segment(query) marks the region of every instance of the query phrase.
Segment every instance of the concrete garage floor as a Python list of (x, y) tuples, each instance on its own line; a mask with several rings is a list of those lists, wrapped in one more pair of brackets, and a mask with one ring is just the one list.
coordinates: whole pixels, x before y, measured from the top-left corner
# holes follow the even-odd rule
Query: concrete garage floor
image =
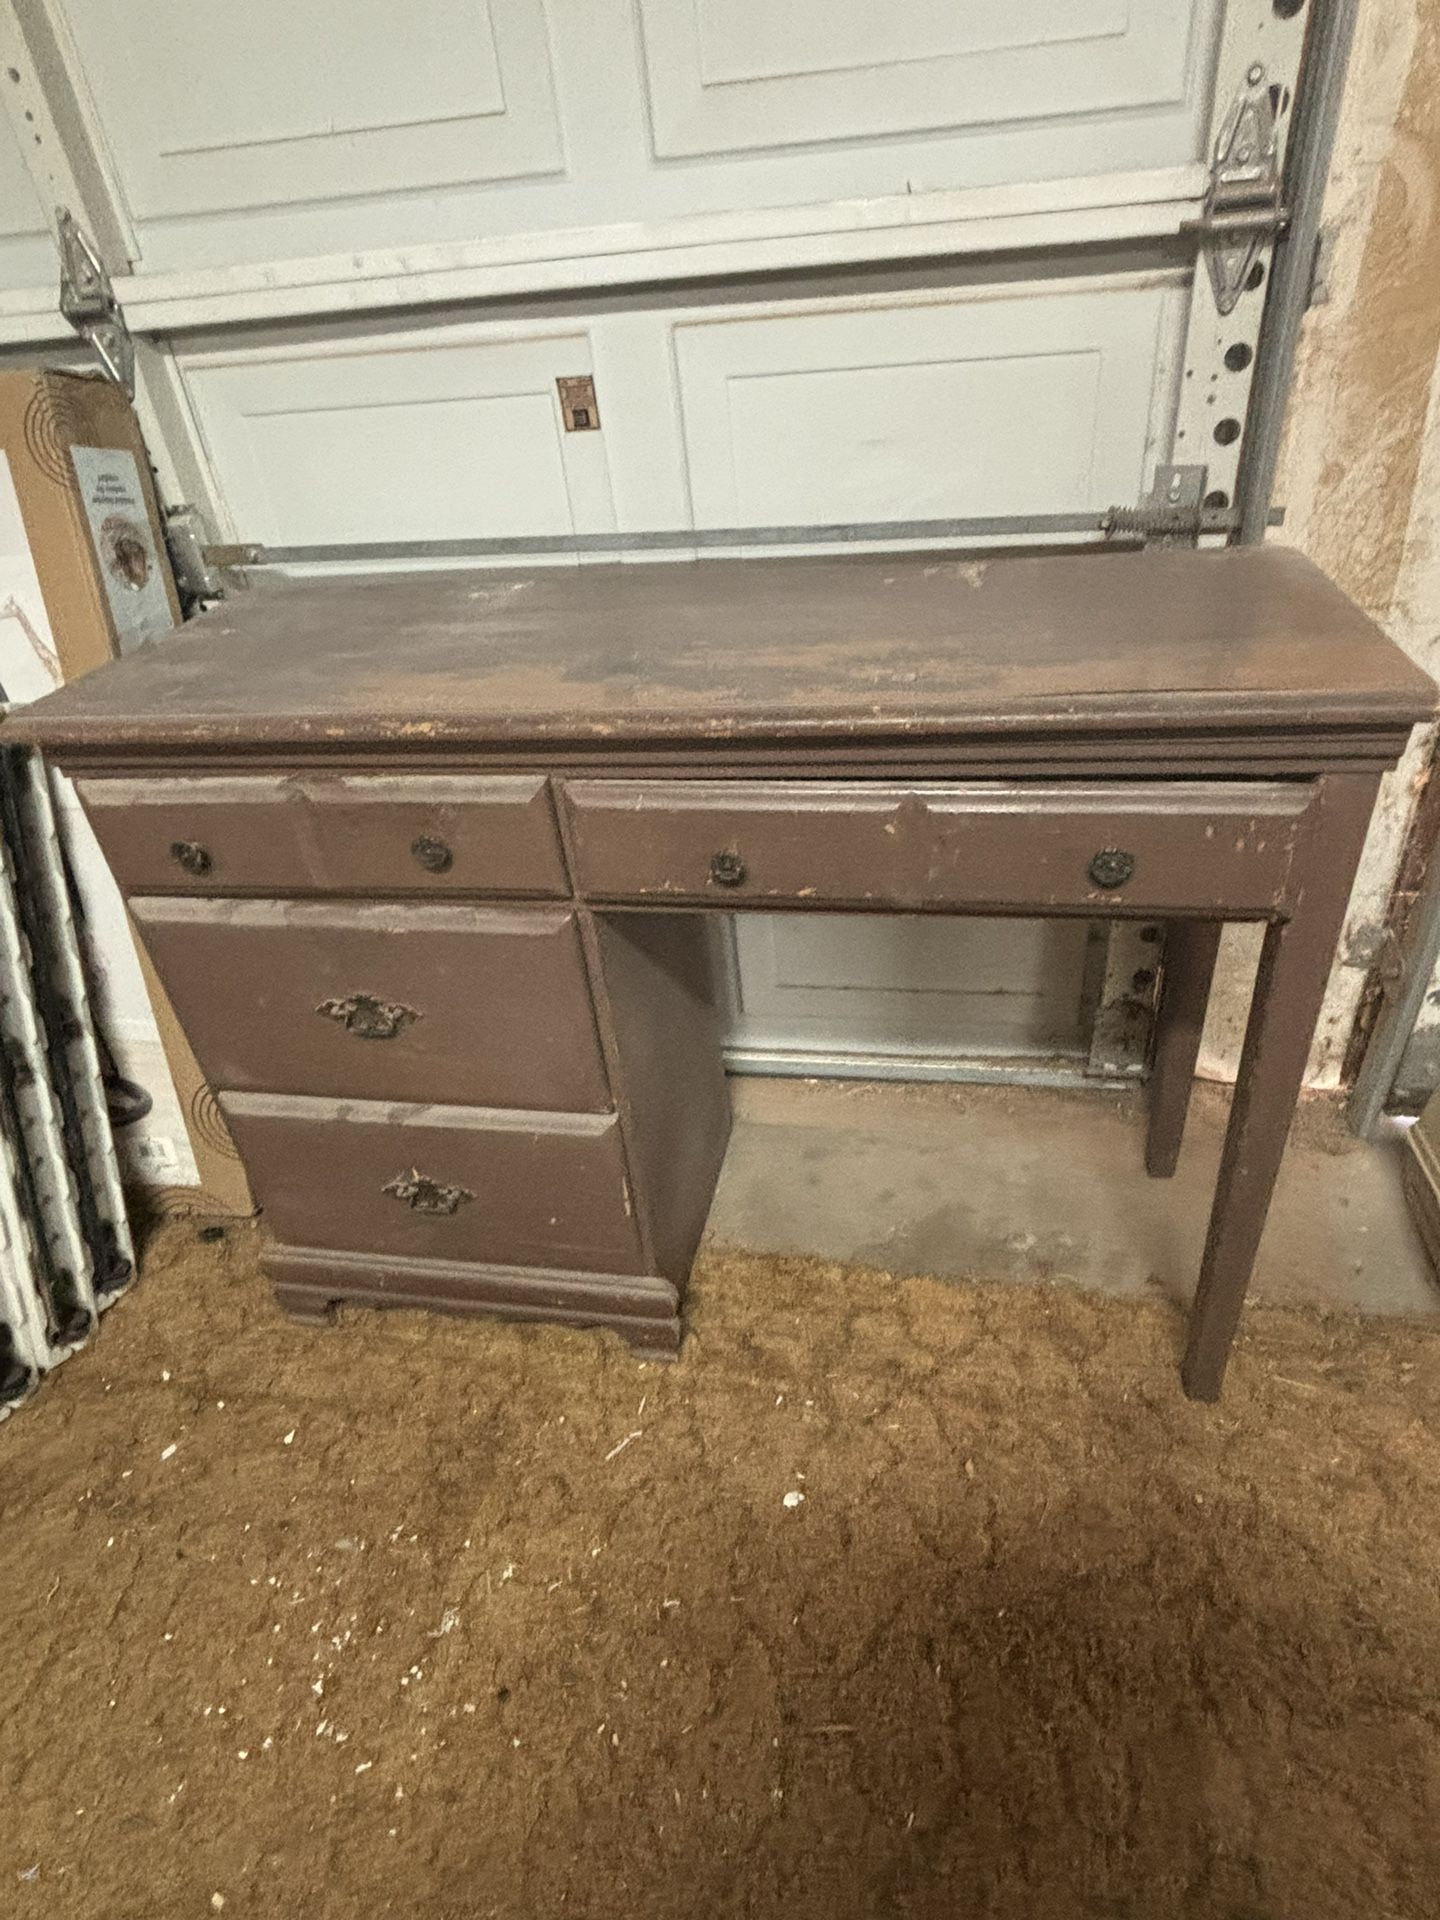
[[(1178, 1174), (1169, 1181), (1148, 1179), (1142, 1165), (1144, 1095), (1140, 1089), (1059, 1091), (988, 1086), (863, 1083), (736, 1077), (730, 1083), (737, 1121), (707, 1231), (712, 1243), (768, 1252), (806, 1252), (898, 1272), (995, 1279), (1071, 1281), (1125, 1296), (1155, 1291), (1182, 1302), (1193, 1292), (1228, 1109), (1228, 1090), (1202, 1084), (1196, 1088)], [(1311, 1096), (1297, 1115), (1253, 1281), (1252, 1298), (1390, 1314), (1440, 1315), (1440, 1292), (1401, 1193), (1399, 1130), (1373, 1145), (1347, 1135), (1334, 1097)]]

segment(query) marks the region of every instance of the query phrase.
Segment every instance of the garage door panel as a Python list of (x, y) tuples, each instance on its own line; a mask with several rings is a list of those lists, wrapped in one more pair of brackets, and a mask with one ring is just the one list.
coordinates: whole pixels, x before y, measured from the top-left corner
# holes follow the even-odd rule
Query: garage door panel
[[(1098, 355), (1079, 353), (912, 365), (802, 371), (731, 381), (727, 393), (739, 522), (757, 524), (780, 523), (793, 512), (797, 469), (810, 477), (806, 489), (818, 519), (863, 521), (894, 516), (897, 494), (904, 494), (915, 517), (940, 517), (963, 510), (956, 502), (983, 497), (987, 513), (1021, 513), (1056, 490), (1071, 499), (1088, 489), (1092, 422), (1100, 368)], [(1032, 405), (1080, 428), (1062, 437), (1058, 456), (1011, 446), (1008, 458), (995, 459), (995, 435), (1009, 413), (1029, 411)], [(964, 434), (954, 431), (957, 419), (967, 422)]]
[(1154, 0), (1138, 8), (1117, 0), (1077, 0), (1062, 9), (1049, 0), (1015, 0), (1007, 8), (936, 7), (931, 0), (897, 0), (878, 8), (869, 0), (734, 0), (640, 0), (655, 153), (665, 158), (1043, 121), (1054, 122), (1186, 107), (1199, 99), (1208, 62), (1207, 12), (1184, 0)]
[[(498, 534), (565, 530), (569, 523), (564, 475), (545, 395), (455, 395), (444, 401), (415, 404), (358, 402), (324, 411), (274, 409), (249, 416), (251, 465), (264, 473), (272, 525), (305, 528), (305, 538), (320, 541), (393, 539), (396, 522), (394, 487), (416, 499), (429, 496), (424, 477), (438, 464), (458, 479), (451, 495), (455, 533), (461, 524), (485, 524)], [(430, 498), (433, 513), (444, 514), (446, 502)], [(366, 485), (366, 476), (382, 476), (384, 485)], [(476, 448), (487, 449), (485, 458), (475, 459)]]
[(112, 160), (142, 272), (185, 273), (234, 264), (378, 251), (926, 192), (1186, 168), (1200, 159), (1220, 1), (1020, 0), (1000, 10), (922, 0), (788, 0), (414, 0), (399, 14), (383, 0), (258, 0), (239, 8), (208, 0), (51, 0), (100, 149)]
[(936, 296), (904, 303), (803, 306), (759, 317), (736, 313), (676, 325), (676, 360), (694, 507), (700, 525), (749, 525), (1083, 510), (1139, 497), (1168, 394), (1166, 368), (1180, 319), (1174, 290), (1144, 282), (1088, 291), (1039, 287), (1004, 297)]
[[(676, 316), (673, 356), (695, 523), (714, 527), (1092, 511), (1141, 497), (1154, 461), (1167, 456), (1187, 289), (1177, 277), (1115, 274), (1102, 280), (1013, 282), (1006, 287), (742, 307)], [(738, 922), (726, 1044), (751, 1059), (953, 1059), (957, 1057), (1080, 1054), (1085, 928), (1037, 921), (818, 915), (742, 917)]]
[(766, 78), (784, 78), (1010, 50), (1124, 37), (1129, 27), (1129, 7), (1121, 0), (1075, 0), (1060, 14), (1048, 0), (1016, 0), (1004, 10), (949, 8), (937, 10), (930, 0), (892, 0), (884, 10), (850, 0), (798, 0), (778, 10), (770, 0), (700, 0), (688, 9), (669, 0), (644, 0), (649, 15), (692, 13), (698, 26), (700, 82), (707, 86)]
[(43, 209), (20, 152), (17, 136), (10, 121), (0, 114), (0, 290), (58, 283), (58, 259), (46, 227)]
[(364, 352), (328, 345), (181, 363), (186, 385), (234, 521), (252, 538), (279, 545), (494, 535), (607, 531), (615, 522), (602, 435), (565, 433), (555, 390), (556, 377), (591, 371), (588, 335), (553, 333), (536, 338), (487, 338), (474, 328), (372, 338)]
[(415, 0), (403, 17), (385, 0), (297, 6), (290, 0), (251, 0), (239, 7), (216, 0), (157, 0), (105, 6), (70, 0), (66, 14), (106, 137), (115, 153), (132, 215), (140, 223), (187, 214), (229, 212), (454, 186), (558, 171), (563, 163), (542, 0)]
[(730, 1047), (786, 1053), (849, 1050), (905, 1055), (952, 1053), (1050, 1056), (1082, 1050), (1080, 1006), (1088, 935), (1082, 922), (957, 921), (899, 916), (744, 915), (735, 922), (740, 988), (726, 1038)]

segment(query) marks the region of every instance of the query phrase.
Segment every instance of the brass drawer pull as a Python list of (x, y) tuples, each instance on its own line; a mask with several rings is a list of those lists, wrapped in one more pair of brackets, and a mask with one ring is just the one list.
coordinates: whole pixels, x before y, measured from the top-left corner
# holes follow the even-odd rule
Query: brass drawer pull
[(365, 1040), (383, 1040), (395, 1037), (421, 1016), (420, 1011), (402, 1003), (387, 1002), (369, 994), (357, 993), (340, 1000), (334, 998), (321, 1002), (315, 1009), (317, 1014), (333, 1019), (342, 1025), (345, 1031)]
[(1089, 877), (1096, 886), (1107, 891), (1112, 891), (1124, 885), (1131, 877), (1135, 869), (1135, 856), (1127, 851), (1111, 848), (1099, 850), (1093, 857), (1088, 868)]
[(411, 845), (412, 855), (421, 866), (432, 873), (445, 873), (453, 866), (453, 852), (447, 843), (435, 836), (423, 835), (416, 838)]
[(413, 1168), (407, 1172), (398, 1174), (380, 1190), (394, 1196), (408, 1206), (412, 1211), (429, 1215), (444, 1216), (454, 1215), (462, 1204), (474, 1201), (474, 1192), (459, 1186), (444, 1186)]
[(170, 855), (186, 872), (197, 878), (210, 872), (213, 864), (211, 855), (202, 844), (191, 841), (176, 841), (170, 845)]
[(716, 884), (729, 887), (743, 885), (747, 876), (746, 867), (738, 852), (731, 850), (714, 852), (710, 861), (710, 877)]

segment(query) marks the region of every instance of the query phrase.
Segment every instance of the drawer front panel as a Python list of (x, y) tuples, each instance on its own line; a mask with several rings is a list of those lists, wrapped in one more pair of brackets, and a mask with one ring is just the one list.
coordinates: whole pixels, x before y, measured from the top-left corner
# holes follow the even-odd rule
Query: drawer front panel
[(567, 909), (265, 900), (194, 900), (143, 896), (130, 902), (133, 915), (209, 1082), (222, 1088), (497, 1107), (603, 1112), (610, 1102), (574, 915)]
[(272, 1233), (288, 1244), (381, 1255), (618, 1273), (644, 1271), (614, 1116), (526, 1114), (502, 1110), (339, 1101), (263, 1094), (223, 1093), (219, 1099)]
[(1269, 914), (1282, 907), (1294, 845), (1313, 793), (1304, 783), (963, 784), (904, 788), (860, 783), (596, 781), (566, 783), (577, 888), (593, 900), (703, 902), (719, 906), (868, 907), (915, 910), (1138, 912)]
[(198, 894), (320, 892), (446, 894), (564, 895), (568, 888), (548, 785), (542, 777), (301, 775), (265, 775), (136, 778), (84, 777), (76, 785), (98, 838), (124, 892)]

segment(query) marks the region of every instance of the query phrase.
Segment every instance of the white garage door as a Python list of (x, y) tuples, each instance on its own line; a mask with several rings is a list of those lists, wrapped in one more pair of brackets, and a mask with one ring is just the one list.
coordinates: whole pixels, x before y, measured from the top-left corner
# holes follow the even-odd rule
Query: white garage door
[(1217, 0), (1013, 0), (1002, 10), (928, 0), (596, 0), (419, 0), (400, 11), (388, 0), (246, 0), (56, 0), (46, 10), (86, 91), (120, 184), (139, 262), (149, 273), (633, 221), (1185, 165), (1200, 158), (1214, 59)]
[[(1243, 420), (1263, 290), (1222, 318), (1182, 225), (1200, 213), (1209, 152), (1244, 89), (1288, 107), (1305, 20), (1291, 0), (1014, 0), (1002, 10), (905, 0), (414, 0), (400, 15), (387, 1), (19, 0), (8, 43), (11, 145), (0, 144), (0, 342), (45, 335), (43, 207), (74, 204), (104, 258), (141, 351), (140, 401), (166, 487), (196, 503), (219, 537), (277, 547), (961, 518), (1091, 515), (1144, 497), (1157, 462), (1204, 461), (1212, 499), (1231, 497), (1240, 443), (1216, 424)], [(734, 1056), (751, 1064), (942, 1068), (989, 1057), (1085, 1060), (1098, 970), (1085, 927), (775, 918), (745, 920), (732, 954)], [(555, 383), (591, 376), (599, 428), (568, 432)]]
[(27, 168), (18, 132), (8, 119), (0, 120), (0, 295), (6, 289), (25, 289), (54, 279), (55, 257), (40, 196)]

